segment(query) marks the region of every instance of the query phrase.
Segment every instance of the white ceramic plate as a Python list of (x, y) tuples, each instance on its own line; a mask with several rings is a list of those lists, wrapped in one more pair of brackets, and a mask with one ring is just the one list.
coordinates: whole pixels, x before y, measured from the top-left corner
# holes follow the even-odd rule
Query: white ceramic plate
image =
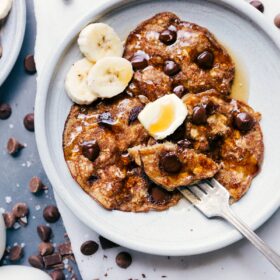
[(76, 36), (85, 25), (92, 21), (106, 22), (115, 28), (118, 33), (123, 39), (143, 20), (161, 11), (173, 11), (183, 19), (195, 22), (210, 29), (220, 41), (227, 45), (243, 63), (247, 70), (247, 74), (250, 79), (250, 96), (249, 103), (257, 110), (263, 113), (262, 126), (265, 138), (265, 158), (262, 172), (253, 182), (251, 189), (244, 198), (233, 206), (238, 215), (254, 229), (261, 225), (280, 205), (279, 171), (280, 161), (279, 129), (280, 117), (280, 78), (280, 62), (279, 39), (262, 16), (243, 1), (222, 0), (218, 1), (194, 0), (179, 1), (175, 0), (133, 1), (112, 1), (98, 10), (94, 9), (86, 16), (81, 19), (66, 35), (65, 39), (59, 44), (57, 50), (46, 65), (42, 74), (43, 79), (38, 89), (35, 112), (36, 120), (36, 137), (40, 155), (45, 169), (55, 189), (68, 206), (85, 224), (106, 237), (126, 247), (145, 252), (164, 255), (188, 255), (206, 252), (226, 246), (240, 239), (240, 234), (225, 222), (217, 220), (208, 220), (187, 202), (183, 200), (176, 206), (167, 211), (136, 214), (105, 210), (89, 197), (76, 183), (72, 178), (64, 160), (62, 148), (62, 136), (65, 120), (70, 109), (71, 103), (64, 90), (64, 82), (65, 76), (71, 64), (81, 56), (76, 43)]
[(14, 0), (12, 8), (7, 18), (0, 31), (1, 41), (2, 46), (3, 50), (3, 54), (0, 60), (0, 87), (9, 74), (13, 67), (19, 54), (22, 45), (25, 32), (26, 20), (26, 9), (25, 0)]

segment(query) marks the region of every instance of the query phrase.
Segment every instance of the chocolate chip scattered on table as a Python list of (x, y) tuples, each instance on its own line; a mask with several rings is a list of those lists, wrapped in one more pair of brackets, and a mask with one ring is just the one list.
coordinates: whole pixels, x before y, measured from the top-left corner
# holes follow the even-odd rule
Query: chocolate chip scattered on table
[(43, 211), (43, 216), (47, 222), (52, 223), (54, 223), (58, 221), (60, 217), (60, 213), (58, 209), (55, 205), (50, 205), (46, 207), (45, 207)]
[(126, 252), (120, 252), (116, 257), (116, 264), (120, 267), (125, 269), (129, 267), (130, 266), (132, 262), (132, 258), (130, 254)]
[(94, 241), (93, 240), (89, 240), (89, 241), (84, 242), (81, 246), (80, 250), (82, 254), (88, 256), (92, 255), (96, 253), (99, 247), (99, 245)]

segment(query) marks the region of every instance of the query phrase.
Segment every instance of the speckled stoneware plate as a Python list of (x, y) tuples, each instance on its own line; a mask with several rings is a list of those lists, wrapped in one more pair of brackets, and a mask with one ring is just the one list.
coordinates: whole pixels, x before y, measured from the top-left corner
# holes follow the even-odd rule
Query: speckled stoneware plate
[(36, 135), (40, 156), (48, 176), (57, 192), (77, 217), (94, 230), (108, 238), (124, 246), (137, 250), (150, 253), (164, 255), (187, 255), (203, 253), (223, 247), (240, 239), (241, 235), (229, 225), (220, 220), (209, 220), (183, 199), (176, 207), (163, 212), (155, 212), (135, 214), (116, 211), (108, 211), (102, 208), (83, 191), (72, 178), (64, 160), (62, 146), (62, 135), (65, 121), (72, 104), (64, 91), (64, 79), (70, 65), (81, 57), (76, 41), (78, 32), (90, 22), (98, 21), (107, 23), (114, 27), (123, 40), (136, 25), (158, 12), (167, 11), (175, 12), (183, 19), (194, 22), (206, 27), (214, 33), (220, 41), (230, 48), (246, 70), (250, 92), (249, 103), (257, 110), (263, 114), (262, 124), (265, 140), (265, 158), (262, 172), (254, 181), (248, 194), (239, 202), (232, 206), (234, 210), (251, 228), (255, 229), (267, 220), (280, 205), (279, 171), (280, 161), (279, 129), (280, 117), (280, 78), (280, 38), (270, 26), (259, 12), (243, 1), (221, 0), (187, 0), (183, 1), (173, 0), (150, 0), (144, 1), (111, 1), (100, 9), (88, 8), (93, 10), (75, 24), (73, 28), (65, 34), (65, 39), (59, 43), (56, 52), (48, 60), (41, 77), (43, 77), (38, 89), (35, 112), (36, 118)]
[(0, 62), (0, 86), (1, 86), (9, 74), (13, 67), (16, 61), (20, 51), (23, 41), (25, 32), (26, 20), (26, 9), (25, 0), (14, 0), (12, 8), (7, 18), (1, 27), (0, 32), (0, 36), (1, 44), (3, 49), (3, 53)]

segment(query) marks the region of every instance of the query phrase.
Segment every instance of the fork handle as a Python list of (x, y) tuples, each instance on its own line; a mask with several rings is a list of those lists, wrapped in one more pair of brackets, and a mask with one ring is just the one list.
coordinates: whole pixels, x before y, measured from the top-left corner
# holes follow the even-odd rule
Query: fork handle
[(226, 207), (222, 213), (222, 217), (230, 223), (245, 237), (267, 258), (280, 272), (280, 256), (273, 250), (260, 238), (243, 222), (241, 220), (229, 207)]

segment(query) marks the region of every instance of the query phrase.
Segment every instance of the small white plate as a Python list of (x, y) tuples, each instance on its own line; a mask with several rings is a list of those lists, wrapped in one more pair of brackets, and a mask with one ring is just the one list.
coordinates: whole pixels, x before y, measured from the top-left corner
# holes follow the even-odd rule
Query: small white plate
[(16, 61), (20, 51), (23, 41), (25, 32), (26, 20), (26, 9), (25, 0), (14, 0), (12, 8), (0, 31), (1, 43), (3, 50), (3, 54), (0, 60), (0, 86), (1, 86), (11, 71)]
[(81, 57), (79, 50), (76, 43), (77, 35), (84, 26), (92, 21), (105, 22), (113, 26), (123, 40), (134, 27), (157, 12), (168, 11), (174, 12), (183, 19), (194, 22), (206, 27), (216, 35), (219, 40), (229, 47), (247, 69), (247, 74), (250, 79), (250, 96), (249, 103), (257, 110), (263, 114), (262, 126), (265, 140), (265, 157), (262, 171), (253, 182), (252, 186), (247, 195), (232, 207), (243, 220), (248, 223), (251, 228), (255, 229), (267, 220), (280, 205), (279, 171), (280, 161), (279, 129), (280, 117), (280, 67), (280, 38), (275, 33), (260, 13), (241, 0), (184, 0), (148, 0), (144, 1), (130, 0), (124, 1), (112, 1), (99, 9), (94, 9), (87, 15), (77, 22), (58, 46), (56, 51), (45, 66), (42, 74), (43, 78), (38, 88), (35, 111), (36, 121), (36, 138), (41, 159), (48, 176), (54, 187), (64, 201), (77, 217), (94, 230), (121, 245), (144, 252), (163, 255), (187, 255), (203, 253), (223, 247), (240, 239), (241, 235), (234, 229), (223, 221), (217, 220), (209, 220), (183, 199), (177, 206), (163, 212), (152, 212), (139, 214), (105, 210), (87, 195), (82, 190), (72, 178), (64, 160), (62, 146), (62, 135), (65, 121), (70, 109), (71, 103), (64, 90), (64, 82), (65, 76), (71, 64)]

